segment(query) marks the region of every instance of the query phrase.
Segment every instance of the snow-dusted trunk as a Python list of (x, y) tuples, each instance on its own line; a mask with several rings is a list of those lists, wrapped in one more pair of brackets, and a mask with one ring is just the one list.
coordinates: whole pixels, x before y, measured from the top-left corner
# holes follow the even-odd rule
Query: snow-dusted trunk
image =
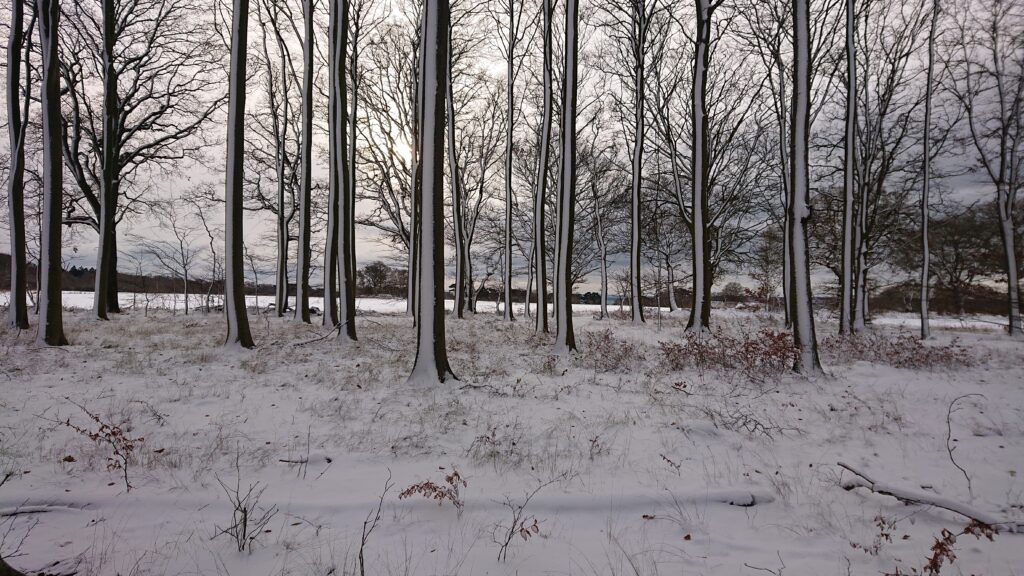
[(675, 294), (675, 283), (674, 268), (669, 257), (665, 256), (665, 263), (667, 271), (667, 277), (668, 299), (670, 310), (671, 312), (675, 312), (679, 308)]
[[(29, 329), (26, 281), (27, 277), (25, 220), (24, 211), (24, 182), (25, 160), (24, 146), (30, 98), (31, 70), (26, 57), (25, 98), (21, 96), (21, 77), (22, 49), (25, 44), (24, 23), (24, 2), (16, 1), (11, 4), (11, 21), (7, 57), (7, 103), (10, 158), (10, 169), (8, 179), (8, 197), (10, 244), (11, 251), (10, 266), (10, 302), (8, 308), (8, 320), (11, 327), (22, 329)], [(23, 102), (25, 107), (24, 113), (21, 108)]]
[(514, 320), (512, 301), (513, 259), (512, 244), (512, 217), (513, 201), (512, 178), (514, 123), (514, 108), (515, 104), (514, 83), (515, 74), (514, 65), (516, 42), (515, 9), (514, 4), (511, 0), (508, 5), (508, 14), (509, 18), (506, 77), (507, 106), (506, 113), (506, 136), (504, 166), (505, 209), (503, 273), (503, 296), (504, 306), (503, 319), (507, 321)]
[(43, 200), (41, 228), (39, 301), (40, 321), (38, 336), (41, 343), (56, 346), (67, 344), (63, 329), (62, 306), (62, 277), (61, 240), (63, 183), (62, 178), (60, 89), (59, 80), (59, 44), (58, 37), (60, 9), (58, 0), (37, 0), (36, 6), (39, 34), (39, 42), (42, 55), (42, 79), (41, 99), (43, 143)]
[(313, 62), (315, 46), (314, 17), (314, 0), (303, 0), (304, 18), (302, 111), (301, 159), (299, 197), (299, 218), (295, 317), (305, 323), (310, 323), (309, 297), (310, 293), (309, 281), (311, 253), (311, 201), (312, 177), (313, 102), (314, 79), (313, 74)]
[(792, 269), (793, 308), (794, 318), (793, 334), (799, 352), (793, 370), (808, 375), (816, 375), (822, 372), (818, 354), (813, 313), (807, 229), (807, 221), (810, 216), (809, 158), (808, 153), (810, 126), (810, 45), (809, 0), (793, 0), (794, 24), (793, 42), (794, 46), (794, 82), (792, 98), (792, 120), (790, 128), (790, 148), (791, 191), (789, 204)]
[(255, 346), (250, 332), (244, 290), (243, 221), (244, 182), (243, 175), (244, 166), (246, 63), (249, 0), (234, 0), (232, 19), (227, 139), (225, 202), (225, 306), (228, 328), (225, 346), (238, 346), (249, 349)]
[(921, 227), (922, 261), (920, 281), (920, 295), (921, 339), (930, 338), (929, 310), (930, 254), (929, 232), (930, 206), (931, 145), (931, 124), (934, 72), (934, 57), (938, 18), (941, 10), (939, 0), (933, 0), (927, 48), (927, 63), (923, 145), (922, 192), (920, 209), (921, 213)]
[(643, 47), (644, 41), (643, 36), (646, 25), (643, 21), (646, 15), (642, 2), (631, 2), (633, 24), (632, 35), (634, 66), (634, 85), (633, 89), (634, 109), (634, 145), (631, 169), (631, 223), (630, 256), (631, 311), (633, 324), (641, 324), (645, 322), (642, 303), (641, 270), (641, 207), (642, 169), (645, 133), (645, 72)]
[(697, 16), (692, 91), (692, 146), (691, 163), (692, 185), (692, 267), (693, 271), (692, 304), (686, 331), (701, 333), (709, 330), (712, 280), (710, 272), (711, 240), (708, 228), (709, 211), (708, 184), (710, 163), (708, 157), (708, 135), (706, 98), (711, 30), (711, 13), (710, 0), (696, 0), (696, 12)]
[(341, 65), (337, 61), (338, 28), (337, 21), (338, 0), (330, 0), (329, 9), (328, 84), (328, 161), (329, 185), (327, 215), (327, 234), (324, 251), (324, 257), (323, 326), (336, 327), (339, 323), (338, 310), (339, 257), (338, 252), (340, 217), (340, 201), (339, 188), (346, 176), (339, 171), (337, 140), (335, 136), (336, 126), (339, 121), (337, 86), (335, 79), (336, 69)]
[(861, 182), (859, 186), (859, 193), (856, 222), (854, 234), (854, 262), (855, 262), (853, 291), (852, 332), (861, 333), (866, 329), (867, 303), (867, 276), (866, 247), (867, 237), (866, 228), (868, 204), (869, 187)]
[(857, 132), (857, 102), (855, 31), (855, 0), (846, 0), (846, 49), (847, 71), (847, 90), (845, 108), (845, 152), (843, 172), (844, 176), (844, 199), (842, 236), (842, 255), (840, 281), (840, 315), (839, 334), (846, 335), (852, 332), (851, 321), (853, 290), (853, 274), (854, 244), (853, 240), (855, 185), (855, 155)]
[(557, 202), (557, 254), (555, 311), (557, 328), (555, 346), (556, 353), (564, 354), (576, 350), (576, 346), (572, 320), (572, 279), (571, 275), (573, 240), (575, 221), (575, 189), (577, 181), (576, 166), (576, 130), (578, 40), (577, 29), (579, 18), (578, 0), (566, 0), (565, 37), (561, 139), (561, 173), (559, 194)]
[(547, 194), (548, 167), (552, 124), (553, 77), (552, 48), (552, 27), (553, 11), (552, 0), (543, 0), (542, 10), (543, 26), (543, 100), (542, 121), (534, 203), (534, 221), (533, 256), (537, 286), (537, 299), (536, 330), (546, 334), (549, 330), (548, 317), (547, 267), (545, 247), (545, 202)]
[(118, 132), (120, 112), (117, 89), (118, 75), (113, 59), (113, 53), (116, 36), (116, 17), (114, 0), (102, 0), (102, 45), (103, 113), (102, 172), (100, 186), (100, 212), (98, 220), (99, 238), (95, 276), (94, 303), (94, 313), (98, 319), (104, 320), (108, 319), (108, 293), (112, 274), (116, 274), (116, 270), (111, 270), (112, 242), (114, 231), (117, 200), (117, 144), (120, 138)]
[(531, 246), (531, 249), (528, 270), (528, 276), (524, 299), (524, 315), (528, 318), (532, 318), (531, 306), (534, 278), (534, 257), (535, 253)]
[(792, 328), (792, 266), (790, 246), (789, 223), (789, 211), (788, 207), (790, 191), (789, 156), (788, 143), (788, 120), (785, 111), (789, 106), (786, 95), (786, 76), (784, 66), (781, 58), (776, 58), (776, 62), (779, 80), (779, 102), (778, 106), (779, 114), (779, 147), (780, 159), (783, 167), (781, 181), (783, 192), (784, 211), (783, 226), (783, 247), (784, 251), (783, 264), (783, 293), (784, 323), (786, 328)]
[(354, 239), (355, 218), (354, 211), (353, 183), (349, 165), (348, 108), (348, 76), (349, 0), (336, 0), (331, 4), (335, 9), (332, 15), (335, 24), (334, 65), (329, 73), (335, 85), (335, 99), (336, 113), (330, 136), (334, 142), (334, 155), (337, 173), (337, 191), (336, 200), (338, 207), (337, 248), (339, 275), (339, 296), (338, 321), (341, 327), (339, 334), (340, 339), (353, 341), (357, 339), (355, 321), (356, 269)]
[(444, 245), (444, 185), (445, 100), (447, 94), (445, 65), (447, 61), (450, 12), (448, 0), (425, 0), (424, 15), (421, 31), (423, 52), (418, 75), (422, 93), (417, 105), (419, 151), (418, 176), (416, 181), (422, 186), (417, 196), (420, 206), (420, 220), (418, 268), (416, 319), (417, 351), (409, 383), (426, 386), (456, 378), (452, 372), (447, 359), (445, 332)]
[(594, 204), (595, 226), (595, 234), (599, 252), (599, 265), (601, 288), (600, 314), (599, 319), (605, 319), (609, 317), (608, 310), (608, 249), (605, 236), (604, 221), (602, 215), (602, 209), (600, 201), (600, 195), (595, 178), (591, 178), (591, 193), (593, 197)]
[(1008, 326), (1009, 334), (1015, 336), (1022, 336), (1022, 322), (1020, 309), (1019, 286), (1019, 265), (1016, 258), (1015, 231), (1012, 210), (1013, 193), (1009, 190), (1009, 186), (1005, 182), (997, 184), (997, 203), (1001, 237), (1004, 250), (1004, 264), (1007, 280)]
[(446, 77), (447, 145), (452, 201), (456, 267), (455, 276), (454, 312), (457, 318), (463, 319), (466, 306), (467, 244), (466, 239), (464, 213), (464, 193), (462, 175), (459, 165), (456, 141), (453, 83), (453, 56), (451, 31), (449, 31), (447, 56), (445, 73)]
[(283, 111), (279, 112), (276, 103), (276, 91), (269, 53), (265, 47), (265, 52), (269, 72), (267, 85), (270, 107), (272, 111), (275, 142), (275, 169), (277, 184), (276, 203), (276, 239), (277, 245), (275, 279), (275, 317), (283, 317), (287, 304), (289, 233), (285, 209), (286, 187), (286, 169), (285, 165), (289, 100), (287, 96), (287, 83), (285, 79), (284, 50), (281, 54), (282, 91), (284, 95), (281, 104)]
[[(415, 111), (410, 119), (412, 123), (412, 140), (410, 144), (411, 168), (410, 175), (411, 183), (411, 202), (409, 236), (407, 243), (408, 251), (407, 296), (407, 313), (412, 317), (415, 325), (418, 320), (417, 299), (419, 295), (419, 264), (420, 216), (421, 204), (418, 196), (421, 192), (420, 171), (421, 152), (420, 151), (422, 126), (420, 112), (423, 108), (423, 74), (426, 47), (424, 33), (426, 26), (426, 12), (421, 9), (421, 14), (416, 56), (418, 73), (416, 78), (413, 98)], [(450, 27), (450, 11), (448, 24)]]

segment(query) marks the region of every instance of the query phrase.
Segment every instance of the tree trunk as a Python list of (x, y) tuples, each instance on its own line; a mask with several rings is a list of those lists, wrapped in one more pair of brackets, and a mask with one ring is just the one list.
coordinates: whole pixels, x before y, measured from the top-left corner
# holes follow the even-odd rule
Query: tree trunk
[(337, 168), (337, 186), (338, 222), (337, 231), (339, 274), (339, 296), (338, 321), (340, 325), (339, 338), (343, 340), (356, 341), (355, 311), (356, 271), (354, 239), (355, 220), (352, 176), (349, 169), (348, 106), (348, 84), (347, 79), (349, 24), (349, 0), (333, 0), (332, 5), (336, 34), (333, 48), (335, 59), (330, 74), (335, 83), (336, 113), (331, 137), (335, 142), (334, 156)]
[(692, 111), (692, 154), (691, 158), (692, 190), (692, 226), (693, 234), (692, 245), (693, 255), (692, 260), (693, 272), (692, 305), (687, 327), (688, 332), (703, 333), (709, 331), (712, 281), (710, 270), (711, 240), (708, 227), (709, 209), (709, 198), (708, 183), (709, 175), (707, 109), (706, 99), (708, 68), (710, 59), (711, 20), (712, 10), (709, 0), (696, 0), (697, 25), (694, 59)]
[(813, 311), (807, 231), (807, 222), (810, 217), (809, 159), (808, 155), (810, 124), (810, 100), (811, 94), (809, 0), (793, 0), (794, 26), (793, 42), (794, 48), (794, 82), (792, 111), (793, 119), (790, 128), (791, 195), (789, 204), (790, 216), (790, 246), (793, 266), (792, 275), (793, 299), (795, 320), (793, 331), (798, 354), (794, 370), (809, 376), (815, 376), (822, 373), (817, 347)]
[(113, 52), (116, 39), (116, 17), (114, 0), (102, 0), (102, 61), (103, 101), (103, 130), (100, 202), (100, 211), (98, 220), (99, 238), (95, 276), (94, 303), (94, 313), (98, 319), (104, 320), (108, 319), (108, 292), (111, 275), (117, 272), (111, 270), (111, 237), (114, 231), (117, 200), (116, 186), (118, 153), (117, 149), (119, 120), (119, 99), (117, 91), (118, 73), (113, 61)]
[(788, 106), (786, 95), (786, 79), (784, 67), (780, 57), (776, 59), (779, 77), (779, 150), (783, 168), (781, 181), (783, 189), (785, 211), (782, 230), (784, 255), (783, 260), (783, 290), (784, 324), (787, 329), (792, 327), (793, 310), (792, 297), (792, 266), (789, 229), (789, 211), (788, 207), (791, 187), (790, 182), (788, 145), (787, 141), (788, 133), (788, 127), (787, 116), (785, 112)]
[(504, 171), (505, 207), (503, 290), (504, 310), (503, 319), (510, 322), (515, 319), (512, 307), (513, 254), (512, 249), (512, 212), (513, 202), (512, 179), (512, 168), (514, 121), (514, 53), (516, 45), (515, 14), (515, 3), (510, 0), (508, 4), (509, 16), (507, 63), (506, 75), (507, 97), (506, 137)]
[(678, 308), (675, 293), (675, 284), (674, 269), (669, 257), (666, 256), (665, 261), (667, 272), (668, 299), (670, 310), (670, 312), (675, 312)]
[(643, 153), (645, 133), (645, 116), (644, 112), (645, 90), (643, 43), (646, 25), (643, 21), (646, 15), (644, 6), (634, 1), (631, 6), (634, 25), (633, 29), (634, 75), (634, 146), (631, 170), (631, 231), (630, 254), (631, 310), (633, 324), (641, 324), (645, 322), (642, 301), (641, 276), (641, 198)]
[(61, 240), (63, 183), (62, 178), (60, 88), (59, 79), (59, 25), (60, 9), (58, 0), (37, 0), (36, 7), (39, 30), (39, 41), (42, 54), (42, 83), (41, 97), (43, 144), (43, 209), (41, 229), (39, 306), (41, 318), (38, 336), (41, 343), (53, 346), (68, 344), (63, 331), (62, 304), (62, 275)]
[(248, 0), (235, 0), (232, 18), (232, 35), (229, 86), (226, 181), (225, 198), (226, 202), (225, 247), (225, 306), (228, 328), (225, 346), (251, 348), (255, 345), (250, 332), (244, 288), (243, 229), (243, 187), (245, 120), (246, 61), (249, 6)]
[(564, 77), (562, 110), (561, 155), (561, 182), (557, 204), (558, 223), (557, 228), (557, 257), (555, 310), (557, 317), (557, 327), (555, 347), (556, 353), (565, 354), (577, 350), (572, 320), (572, 279), (571, 274), (573, 242), (575, 219), (575, 190), (577, 182), (576, 165), (576, 130), (578, 40), (577, 29), (579, 18), (578, 0), (566, 0)]
[(26, 239), (24, 205), (25, 138), (28, 121), (28, 107), (30, 103), (31, 67), (26, 56), (25, 98), (20, 97), (22, 50), (25, 44), (24, 23), (24, 1), (17, 0), (11, 3), (11, 21), (7, 57), (7, 104), (10, 151), (10, 169), (8, 181), (9, 224), (11, 253), (10, 266), (10, 303), (8, 309), (9, 326), (19, 329), (28, 329)]
[(335, 134), (337, 124), (339, 120), (336, 69), (340, 65), (337, 61), (338, 30), (336, 13), (338, 0), (330, 0), (328, 63), (328, 124), (329, 128), (328, 147), (329, 180), (327, 232), (324, 254), (324, 307), (323, 326), (335, 327), (339, 324), (338, 305), (339, 257), (338, 253), (339, 241), (340, 198), (339, 190), (345, 175), (339, 171), (338, 162), (339, 151)]
[(930, 209), (929, 200), (930, 189), (931, 155), (930, 146), (933, 85), (934, 73), (934, 56), (938, 17), (941, 10), (939, 0), (933, 0), (928, 45), (923, 145), (923, 181), (921, 203), (921, 228), (922, 260), (920, 296), (921, 334), (922, 340), (930, 338), (929, 307), (930, 259), (929, 230)]
[(846, 128), (845, 133), (844, 184), (843, 237), (841, 271), (840, 318), (839, 333), (843, 336), (852, 332), (851, 321), (853, 290), (853, 270), (854, 246), (853, 242), (856, 146), (857, 130), (856, 102), (857, 94), (856, 71), (855, 26), (855, 0), (846, 0), (846, 46), (847, 68), (847, 87), (845, 116)]
[(458, 160), (455, 132), (455, 114), (453, 84), (453, 56), (451, 31), (449, 30), (446, 66), (446, 80), (447, 92), (446, 103), (447, 117), (448, 159), (452, 199), (456, 270), (454, 308), (455, 317), (463, 319), (466, 306), (466, 295), (467, 251), (464, 214), (464, 186)]
[(542, 10), (543, 26), (543, 99), (542, 121), (534, 203), (534, 255), (535, 275), (537, 279), (537, 299), (536, 330), (543, 333), (549, 333), (548, 314), (547, 270), (545, 243), (546, 238), (545, 209), (552, 124), (553, 91), (552, 32), (553, 7), (551, 0), (543, 0)]
[(1005, 183), (999, 183), (997, 190), (997, 201), (1000, 232), (1004, 250), (1004, 265), (1007, 277), (1008, 331), (1011, 336), (1022, 336), (1022, 331), (1019, 292), (1018, 263), (1016, 257), (1015, 234), (1015, 228), (1012, 216), (1011, 193)]
[(315, 44), (314, 19), (314, 0), (303, 0), (304, 19), (303, 70), (301, 156), (301, 176), (299, 206), (298, 257), (297, 265), (295, 317), (305, 323), (310, 323), (309, 295), (310, 291), (309, 282), (311, 251), (311, 201), (312, 177), (313, 102), (313, 92), (314, 88), (313, 67)]
[(422, 187), (417, 195), (420, 207), (420, 230), (418, 242), (419, 279), (416, 312), (417, 351), (414, 364), (409, 380), (410, 384), (427, 386), (455, 378), (447, 360), (445, 328), (443, 185), (444, 161), (446, 80), (445, 65), (447, 61), (450, 12), (448, 0), (425, 0), (422, 32), (422, 56), (418, 73), (421, 96), (417, 105), (419, 152), (416, 182)]

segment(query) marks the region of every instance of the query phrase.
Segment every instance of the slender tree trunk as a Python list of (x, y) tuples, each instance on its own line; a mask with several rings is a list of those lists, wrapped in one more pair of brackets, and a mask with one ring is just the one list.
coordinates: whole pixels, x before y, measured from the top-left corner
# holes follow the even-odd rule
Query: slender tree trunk
[(1015, 228), (1012, 216), (1011, 191), (1005, 182), (999, 182), (997, 186), (997, 206), (1000, 225), (1000, 232), (1004, 250), (1004, 264), (1007, 280), (1008, 328), (1009, 334), (1013, 336), (1021, 336), (1024, 332), (1022, 332), (1019, 291), (1019, 267), (1016, 257), (1015, 234)]
[(456, 141), (454, 96), (453, 89), (453, 63), (452, 34), (449, 30), (446, 66), (446, 78), (447, 94), (446, 101), (447, 119), (448, 159), (452, 200), (456, 264), (456, 274), (454, 306), (455, 317), (463, 319), (466, 306), (466, 298), (467, 248), (464, 213), (464, 186), (459, 165)]
[[(107, 240), (109, 245), (108, 259), (110, 272), (108, 281), (107, 298), (107, 309), (108, 313), (121, 313), (119, 296), (118, 265), (118, 247), (116, 221), (115, 225), (110, 229), (110, 233)], [(116, 199), (119, 198), (119, 184), (115, 183), (115, 190), (112, 196)]]
[(545, 246), (546, 235), (545, 210), (552, 124), (553, 87), (552, 38), (552, 29), (553, 11), (552, 0), (543, 0), (542, 10), (543, 26), (543, 99), (542, 121), (534, 203), (534, 262), (537, 281), (537, 299), (536, 330), (543, 333), (549, 333), (548, 314), (547, 269)]
[(338, 84), (335, 78), (338, 66), (344, 66), (337, 61), (338, 45), (338, 0), (330, 0), (329, 9), (328, 86), (328, 123), (329, 129), (328, 146), (329, 180), (327, 234), (324, 253), (324, 310), (323, 325), (333, 327), (339, 324), (338, 300), (339, 262), (340, 195), (340, 189), (346, 176), (339, 169), (338, 155), (342, 153), (339, 149), (336, 136), (337, 124), (341, 121), (338, 106)]
[(922, 340), (930, 338), (929, 311), (930, 256), (929, 232), (930, 208), (931, 144), (930, 140), (934, 73), (934, 56), (938, 18), (941, 9), (939, 0), (933, 0), (928, 43), (923, 149), (923, 181), (921, 203), (921, 229), (922, 259), (920, 297), (921, 335)]
[(515, 3), (511, 0), (508, 2), (509, 15), (507, 67), (506, 72), (507, 100), (506, 137), (504, 171), (505, 203), (505, 215), (503, 273), (503, 294), (504, 306), (503, 319), (507, 321), (515, 320), (512, 305), (513, 256), (512, 247), (512, 212), (513, 206), (512, 173), (515, 95), (514, 90), (514, 57), (516, 45), (515, 12)]
[[(25, 64), (25, 93), (22, 99), (20, 78), (22, 58), (22, 51), (26, 44), (24, 29), (24, 1), (16, 0), (11, 3), (11, 22), (7, 56), (7, 103), (10, 156), (10, 169), (8, 183), (9, 224), (11, 253), (10, 266), (10, 302), (8, 310), (9, 325), (18, 329), (28, 329), (26, 240), (24, 204), (25, 139), (31, 88), (31, 67), (26, 53)], [(33, 24), (29, 23), (29, 35)]]
[(417, 106), (419, 150), (418, 175), (416, 181), (423, 187), (417, 196), (420, 205), (419, 264), (418, 296), (416, 310), (417, 353), (409, 382), (416, 385), (428, 385), (456, 379), (448, 363), (445, 338), (444, 275), (444, 230), (443, 213), (444, 193), (443, 180), (445, 128), (445, 100), (447, 92), (445, 66), (447, 60), (450, 11), (448, 0), (426, 0), (424, 4), (424, 17), (421, 31), (422, 51), (418, 76), (422, 95)]
[(111, 275), (115, 273), (111, 269), (111, 238), (114, 229), (117, 200), (116, 182), (117, 172), (117, 149), (119, 120), (118, 75), (113, 59), (114, 44), (116, 40), (116, 17), (114, 0), (102, 0), (102, 53), (103, 107), (103, 130), (99, 225), (99, 239), (95, 277), (94, 302), (94, 313), (97, 319), (108, 320), (108, 293)]
[[(414, 107), (416, 111), (410, 120), (413, 124), (411, 132), (413, 137), (411, 144), (411, 201), (410, 220), (407, 286), (407, 312), (413, 319), (414, 325), (418, 320), (417, 299), (419, 295), (419, 238), (421, 231), (421, 203), (418, 196), (421, 192), (420, 176), (421, 136), (422, 125), (419, 111), (423, 110), (423, 75), (418, 73), (414, 94)], [(426, 29), (426, 13), (424, 9), (421, 14), (417, 53), (417, 70), (423, 72), (426, 48), (424, 33)], [(450, 27), (450, 11), (448, 10), (449, 18), (448, 22)]]
[(557, 204), (558, 223), (557, 228), (557, 257), (555, 310), (557, 317), (557, 327), (555, 347), (556, 353), (565, 354), (576, 350), (576, 346), (572, 318), (572, 256), (575, 219), (575, 190), (577, 182), (576, 165), (576, 119), (578, 72), (578, 33), (579, 11), (578, 0), (566, 0), (564, 78), (562, 111), (561, 154), (561, 183)]
[(43, 209), (41, 229), (39, 307), (41, 317), (38, 335), (40, 343), (53, 346), (64, 345), (68, 343), (63, 331), (62, 302), (62, 283), (61, 230), (62, 222), (63, 166), (61, 147), (61, 124), (59, 70), (59, 26), (60, 8), (58, 0), (37, 0), (36, 11), (39, 29), (39, 42), (42, 53), (42, 82), (41, 99), (43, 142)]
[(789, 134), (787, 116), (785, 112), (789, 106), (786, 94), (786, 79), (785, 70), (781, 58), (776, 58), (779, 80), (779, 146), (780, 158), (783, 166), (781, 182), (784, 196), (783, 241), (784, 256), (783, 261), (783, 284), (784, 324), (786, 328), (792, 328), (793, 307), (792, 292), (792, 263), (790, 245), (789, 203), (791, 186), (790, 184), (788, 138)]
[(301, 157), (301, 179), (299, 193), (299, 213), (298, 250), (295, 317), (302, 322), (310, 323), (309, 295), (310, 291), (309, 281), (311, 254), (311, 201), (312, 177), (313, 102), (313, 91), (314, 87), (313, 64), (315, 45), (314, 18), (314, 0), (303, 0), (304, 20), (302, 113)]
[(245, 120), (244, 113), (245, 105), (247, 43), (249, 0), (234, 0), (229, 87), (226, 182), (225, 197), (226, 202), (225, 247), (225, 308), (227, 315), (228, 330), (225, 346), (251, 348), (255, 345), (250, 332), (244, 288), (243, 227), (243, 187)]
[(605, 319), (609, 317), (608, 308), (608, 249), (604, 234), (604, 226), (596, 181), (591, 178), (591, 190), (595, 203), (594, 207), (596, 231), (596, 236), (599, 252), (599, 264), (601, 283), (601, 298), (600, 319)]
[(642, 301), (641, 276), (641, 208), (642, 168), (645, 131), (645, 92), (644, 39), (646, 24), (643, 20), (646, 16), (644, 7), (641, 3), (633, 1), (631, 5), (633, 22), (634, 80), (634, 146), (631, 170), (631, 231), (630, 254), (631, 310), (633, 324), (645, 323)]
[(846, 36), (847, 86), (845, 118), (846, 125), (845, 136), (843, 234), (841, 273), (840, 316), (839, 334), (844, 335), (852, 332), (851, 321), (853, 290), (854, 243), (853, 238), (854, 217), (856, 144), (857, 134), (856, 97), (857, 99), (855, 35), (855, 0), (846, 0)]
[(713, 280), (710, 272), (711, 240), (708, 227), (709, 211), (709, 198), (708, 184), (710, 163), (709, 159), (706, 93), (710, 50), (712, 8), (709, 0), (696, 0), (697, 30), (694, 58), (692, 114), (692, 153), (691, 160), (692, 186), (692, 222), (693, 238), (692, 244), (693, 290), (691, 311), (686, 331), (698, 333), (708, 332), (710, 323), (711, 290)]
[(868, 186), (862, 184), (860, 185), (854, 241), (855, 259), (853, 301), (853, 315), (852, 332), (861, 334), (866, 328), (867, 284), (866, 279), (867, 273), (866, 250), (866, 222), (868, 206)]
[(531, 301), (533, 289), (534, 277), (534, 259), (535, 251), (531, 248), (530, 259), (528, 269), (528, 278), (524, 300), (524, 314), (526, 318), (531, 318)]
[(809, 0), (793, 0), (794, 26), (793, 42), (794, 48), (794, 82), (792, 111), (793, 117), (790, 128), (791, 195), (789, 204), (790, 214), (790, 246), (793, 265), (792, 279), (794, 312), (795, 319), (793, 331), (798, 354), (793, 370), (813, 377), (822, 373), (817, 347), (810, 280), (810, 266), (807, 236), (807, 222), (810, 216), (809, 159), (808, 155), (810, 124), (810, 98), (811, 94)]
[(333, 15), (336, 25), (336, 37), (334, 66), (329, 73), (335, 83), (336, 115), (331, 137), (335, 143), (335, 158), (337, 169), (338, 192), (336, 198), (338, 205), (339, 224), (337, 232), (340, 288), (339, 295), (338, 321), (341, 326), (339, 339), (353, 341), (357, 340), (355, 321), (355, 294), (356, 290), (354, 232), (354, 202), (348, 152), (350, 143), (347, 132), (348, 124), (348, 84), (347, 79), (349, 24), (349, 0), (334, 0), (331, 5), (337, 5)]
[(665, 256), (665, 263), (667, 271), (668, 287), (668, 299), (670, 310), (670, 312), (675, 312), (679, 308), (676, 300), (675, 291), (675, 283), (674, 268), (668, 256)]

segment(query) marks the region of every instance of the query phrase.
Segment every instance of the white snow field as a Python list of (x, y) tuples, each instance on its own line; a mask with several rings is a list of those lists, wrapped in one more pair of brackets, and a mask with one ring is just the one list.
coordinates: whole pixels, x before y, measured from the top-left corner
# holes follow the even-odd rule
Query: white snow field
[[(0, 488), (0, 552), (11, 565), (28, 573), (99, 575), (632, 575), (866, 575), (923, 573), (945, 529), (956, 536), (939, 574), (1024, 575), (1024, 533), (1010, 533), (1011, 523), (1024, 521), (1024, 341), (1010, 339), (988, 323), (932, 322), (936, 338), (920, 348), (907, 328), (876, 322), (869, 336), (847, 344), (823, 343), (827, 377), (811, 381), (792, 375), (782, 366), (790, 336), (774, 338), (763, 330), (782, 331), (778, 318), (718, 309), (711, 315), (717, 340), (699, 343), (684, 336), (686, 314), (653, 316), (639, 329), (620, 319), (596, 321), (587, 310), (576, 317), (580, 354), (569, 358), (551, 355), (553, 337), (535, 335), (530, 319), (505, 324), (487, 307), (475, 318), (447, 320), (449, 356), (458, 381), (427, 389), (406, 385), (416, 342), (403, 302), (361, 301), (357, 345), (342, 345), (321, 328), (264, 315), (250, 317), (258, 349), (225, 351), (222, 316), (135, 310), (100, 323), (79, 309), (64, 313), (70, 347), (40, 348), (33, 333), (0, 328), (0, 471), (10, 474)], [(843, 485), (854, 478), (838, 461), (892, 487), (958, 503), (1007, 522), (991, 540), (961, 533), (970, 521), (953, 512)], [(250, 494), (242, 552), (234, 539), (232, 501)], [(817, 332), (824, 342), (836, 326), (822, 321)]]

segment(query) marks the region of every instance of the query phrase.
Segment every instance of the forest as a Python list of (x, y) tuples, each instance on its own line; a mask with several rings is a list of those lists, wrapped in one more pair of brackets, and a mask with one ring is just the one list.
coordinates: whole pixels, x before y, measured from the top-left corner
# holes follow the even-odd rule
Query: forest
[(878, 575), (1019, 574), (1024, 558), (1016, 544), (1024, 528), (1024, 335), (1020, 307), (1024, 230), (1024, 1), (1009, 0), (0, 0), (0, 26), (7, 35), (0, 175), (5, 243), (0, 251), (0, 576), (197, 574), (392, 575), (556, 574), (653, 576), (663, 574)]

